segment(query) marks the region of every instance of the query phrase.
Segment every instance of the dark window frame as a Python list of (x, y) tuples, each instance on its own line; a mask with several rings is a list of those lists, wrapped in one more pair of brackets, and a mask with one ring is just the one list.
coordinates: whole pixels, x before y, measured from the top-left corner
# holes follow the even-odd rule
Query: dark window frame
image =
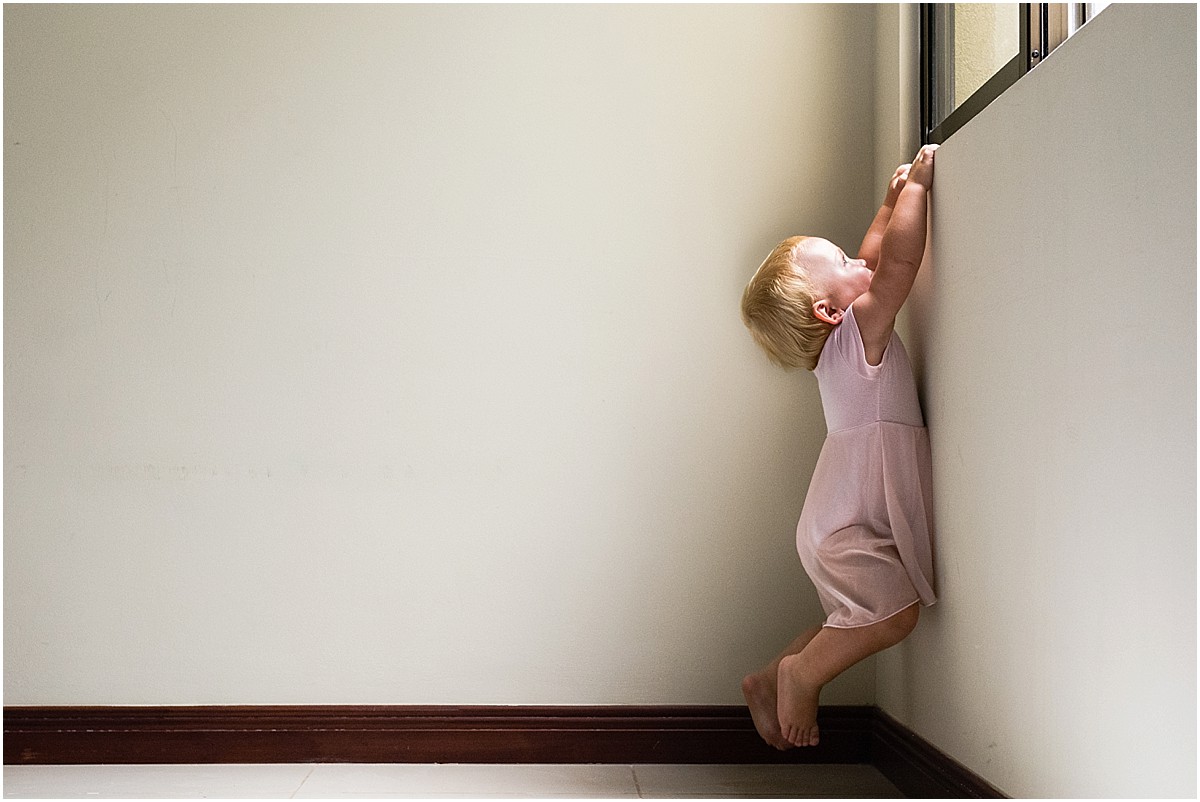
[[(939, 48), (935, 28), (935, 8), (943, 4), (921, 3), (919, 8), (920, 46), (920, 103), (922, 143), (941, 144), (1039, 63), (1070, 34), (1066, 29), (1066, 4), (1042, 4), (1019, 3), (1019, 52), (967, 99), (935, 126), (932, 118), (935, 106), (934, 98), (938, 88), (934, 83), (937, 73), (935, 67)], [(1076, 4), (1082, 17), (1085, 4)]]
[[(938, 88), (935, 84), (935, 66), (939, 44), (935, 32), (935, 3), (920, 3), (921, 127), (923, 143), (942, 144), (947, 138), (1019, 80), (1029, 69), (1031, 47), (1028, 24), (1021, 24), (1019, 52), (966, 100), (934, 127), (932, 118), (935, 106), (934, 98)], [(1030, 4), (1021, 3), (1019, 19), (1024, 21), (1029, 19)]]

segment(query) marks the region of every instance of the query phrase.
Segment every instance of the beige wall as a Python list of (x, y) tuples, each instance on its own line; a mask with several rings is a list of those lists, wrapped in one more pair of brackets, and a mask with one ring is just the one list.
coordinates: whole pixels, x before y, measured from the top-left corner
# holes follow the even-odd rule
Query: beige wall
[[(1013, 797), (1194, 797), (1196, 792), (1196, 63), (1194, 6), (1115, 6), (1106, 10), (944, 144), (938, 154), (928, 259), (910, 303), (909, 347), (922, 365), (920, 383), (934, 450), (940, 603), (927, 611), (912, 638), (878, 660), (879, 703), (886, 711)], [(1130, 59), (1129, 43), (1144, 43)]]
[(953, 33), (954, 39), (953, 88), (955, 108), (960, 105), (1019, 53), (1019, 3), (958, 3), (953, 6)]
[[(739, 678), (821, 614), (794, 552), (794, 524), (825, 429), (812, 376), (777, 372), (755, 350), (736, 312), (742, 285), (772, 244), (800, 227), (855, 245), (872, 215), (873, 9), (853, 6), (6, 6), (5, 11), (5, 177), (5, 704), (368, 703), (740, 703)], [(874, 667), (865, 664), (828, 690), (826, 703), (871, 703)]]

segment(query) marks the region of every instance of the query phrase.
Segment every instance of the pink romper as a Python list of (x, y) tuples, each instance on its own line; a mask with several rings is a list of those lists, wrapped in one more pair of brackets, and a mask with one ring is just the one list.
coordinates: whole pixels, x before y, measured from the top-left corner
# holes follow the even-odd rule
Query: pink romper
[(797, 548), (803, 565), (816, 588), (830, 627), (851, 628), (877, 623), (918, 602), (933, 605), (931, 451), (908, 356), (898, 335), (894, 331), (879, 366), (867, 365), (862, 338), (850, 305), (842, 321), (827, 337), (816, 370), (828, 432), (811, 481), (797, 529)]

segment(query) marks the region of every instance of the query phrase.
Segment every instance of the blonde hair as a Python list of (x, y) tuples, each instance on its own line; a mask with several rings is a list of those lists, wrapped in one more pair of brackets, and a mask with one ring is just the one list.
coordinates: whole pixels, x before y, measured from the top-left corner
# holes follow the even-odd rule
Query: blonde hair
[(817, 298), (799, 257), (799, 250), (806, 237), (796, 236), (785, 240), (777, 245), (759, 267), (745, 288), (741, 305), (743, 321), (756, 341), (774, 363), (788, 369), (803, 367), (814, 371), (825, 342), (833, 326), (815, 317), (812, 307)]

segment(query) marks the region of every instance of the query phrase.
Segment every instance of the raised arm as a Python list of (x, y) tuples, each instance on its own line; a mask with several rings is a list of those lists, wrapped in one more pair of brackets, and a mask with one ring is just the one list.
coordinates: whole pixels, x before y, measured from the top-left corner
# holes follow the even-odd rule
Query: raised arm
[(877, 365), (891, 336), (896, 316), (909, 294), (924, 256), (926, 241), (928, 195), (932, 186), (935, 145), (926, 145), (918, 152), (907, 179), (896, 200), (881, 241), (878, 265), (868, 290), (855, 304), (856, 316), (867, 352), (868, 361)]
[(905, 164), (898, 167), (890, 180), (884, 201), (865, 235), (858, 252), (857, 257), (866, 261), (869, 269), (875, 270), (878, 263), (883, 237), (900, 192), (906, 181), (911, 164)]

